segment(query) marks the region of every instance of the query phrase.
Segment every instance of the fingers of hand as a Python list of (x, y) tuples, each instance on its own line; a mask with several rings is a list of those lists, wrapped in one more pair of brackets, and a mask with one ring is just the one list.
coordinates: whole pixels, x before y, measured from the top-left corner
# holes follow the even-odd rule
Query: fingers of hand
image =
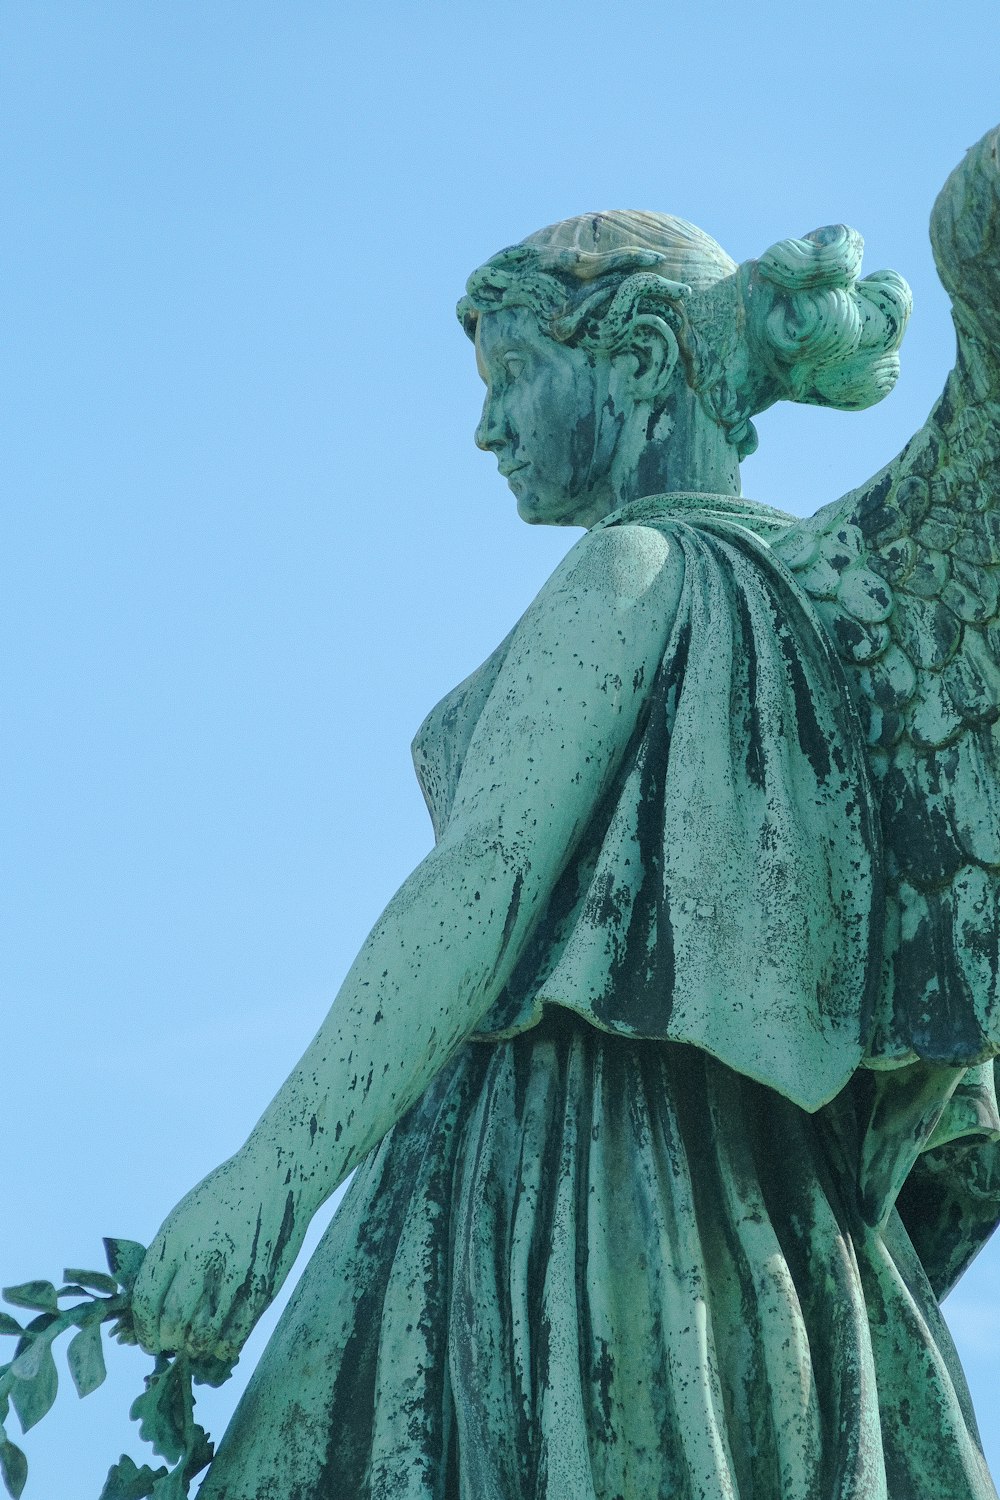
[(158, 1261), (152, 1267), (147, 1254), (132, 1294), (131, 1305), (134, 1331), (142, 1348), (149, 1353), (156, 1353), (168, 1347), (161, 1340), (161, 1318), (164, 1301), (169, 1292), (176, 1274), (175, 1268)]
[(221, 1323), (218, 1334), (218, 1358), (235, 1362), (258, 1319), (268, 1305), (269, 1298), (262, 1295), (258, 1302), (243, 1300), (236, 1304)]
[(208, 1356), (214, 1359), (226, 1359), (229, 1354), (228, 1347), (224, 1347), (221, 1332), (226, 1307), (220, 1307), (218, 1289), (206, 1286), (190, 1320), (185, 1347), (194, 1356)]
[(160, 1317), (158, 1336), (161, 1348), (195, 1355), (214, 1352), (216, 1308), (216, 1298), (211, 1275), (206, 1273), (205, 1268), (197, 1264), (182, 1265), (173, 1279), (163, 1301)]

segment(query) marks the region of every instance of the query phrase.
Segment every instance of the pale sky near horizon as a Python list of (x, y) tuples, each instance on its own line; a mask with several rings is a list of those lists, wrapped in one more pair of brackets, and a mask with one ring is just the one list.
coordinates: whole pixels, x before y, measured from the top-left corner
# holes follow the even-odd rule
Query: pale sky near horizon
[[(467, 273), (496, 249), (559, 217), (611, 205), (666, 210), (703, 225), (739, 260), (824, 223), (847, 221), (867, 237), (866, 270), (890, 264), (911, 280), (916, 304), (896, 393), (860, 416), (787, 407), (760, 420), (761, 449), (743, 471), (747, 494), (804, 515), (876, 471), (923, 421), (953, 357), (947, 303), (934, 275), (925, 229), (933, 197), (964, 150), (1000, 118), (996, 0), (956, 0), (942, 7), (847, 0), (833, 10), (787, 3), (509, 0), (261, 3), (257, 0), (8, 0), (0, 12), (0, 174), (5, 344), (0, 397), (5, 479), (0, 625), (4, 661), (0, 982), (4, 1020), (5, 1211), (0, 1222), (0, 1283), (58, 1274), (64, 1264), (99, 1265), (102, 1234), (148, 1240), (177, 1197), (240, 1143), (318, 1025), (371, 921), (429, 846), (430, 829), (408, 761), (408, 741), (428, 708), (494, 648), (577, 534), (523, 527), (504, 483), (470, 441), (481, 398), (471, 351), (452, 312)], [(119, 1453), (148, 1457), (126, 1415), (148, 1362), (113, 1349), (108, 1386), (80, 1403), (67, 1383), (53, 1414), (26, 1438), (29, 1500), (94, 1500)], [(987, 1249), (945, 1307), (970, 1377), (989, 1457), (1000, 1474), (1000, 1241)], [(218, 1437), (241, 1379), (199, 1403)], [(248, 1347), (239, 1378), (264, 1344), (263, 1326)]]

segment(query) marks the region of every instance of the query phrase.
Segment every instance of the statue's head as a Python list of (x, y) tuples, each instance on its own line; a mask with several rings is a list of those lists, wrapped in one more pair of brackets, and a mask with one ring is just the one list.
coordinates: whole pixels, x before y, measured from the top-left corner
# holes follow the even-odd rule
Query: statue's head
[(663, 490), (738, 490), (738, 463), (758, 445), (752, 417), (781, 398), (854, 410), (869, 406), (890, 392), (899, 372), (898, 349), (911, 307), (909, 288), (897, 274), (886, 270), (859, 280), (863, 243), (857, 232), (838, 225), (778, 243), (759, 259), (738, 266), (710, 236), (683, 220), (660, 214), (616, 210), (561, 221), (498, 253), (471, 275), (457, 312), (475, 347), (488, 392), (476, 442), (497, 454), (525, 520), (588, 524), (626, 499)]

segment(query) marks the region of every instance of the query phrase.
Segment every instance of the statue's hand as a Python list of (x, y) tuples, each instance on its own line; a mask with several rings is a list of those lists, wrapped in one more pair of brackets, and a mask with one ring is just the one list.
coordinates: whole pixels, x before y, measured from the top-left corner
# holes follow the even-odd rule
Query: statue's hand
[(134, 1287), (132, 1305), (135, 1331), (142, 1346), (151, 1352), (177, 1352), (233, 1363), (251, 1330), (277, 1292), (300, 1247), (306, 1225), (298, 1225), (292, 1195), (255, 1169), (251, 1155), (244, 1152), (231, 1157), (186, 1195), (170, 1213), (149, 1247)]

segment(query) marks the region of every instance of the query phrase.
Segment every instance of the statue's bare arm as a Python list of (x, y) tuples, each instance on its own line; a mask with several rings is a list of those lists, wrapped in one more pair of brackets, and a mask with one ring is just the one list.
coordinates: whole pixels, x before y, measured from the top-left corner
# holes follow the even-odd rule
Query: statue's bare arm
[(679, 553), (660, 532), (642, 526), (614, 526), (589, 533), (577, 544), (523, 618), (470, 746), (446, 834), (395, 895), (364, 943), (321, 1029), (241, 1149), (180, 1201), (155, 1237), (135, 1289), (136, 1330), (146, 1347), (233, 1357), (284, 1279), (315, 1210), (419, 1097), (460, 1043), (474, 1030), (508, 978), (529, 931), (636, 726), (676, 611), (684, 572)]

